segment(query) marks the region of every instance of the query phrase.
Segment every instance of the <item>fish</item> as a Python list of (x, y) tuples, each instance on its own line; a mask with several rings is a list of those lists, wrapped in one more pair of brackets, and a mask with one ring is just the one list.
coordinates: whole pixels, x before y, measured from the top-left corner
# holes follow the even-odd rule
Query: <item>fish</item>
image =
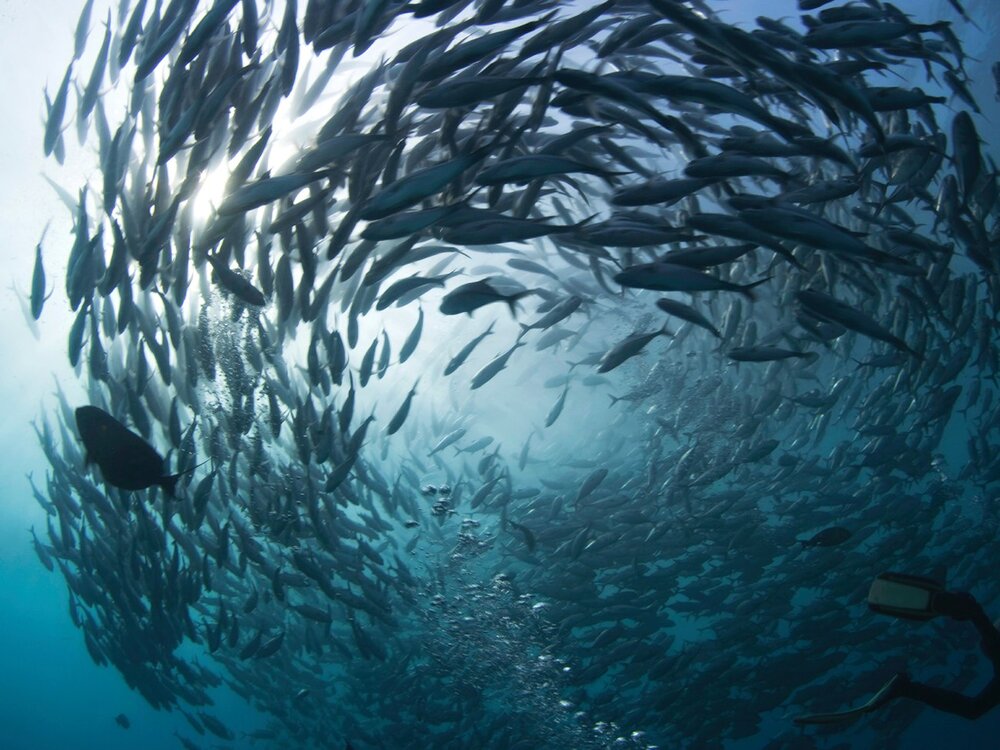
[(422, 307), (418, 311), (418, 318), (413, 328), (410, 333), (404, 341), (399, 353), (399, 364), (405, 363), (412, 355), (415, 351), (422, 335), (424, 317)]
[(474, 390), (479, 388), (487, 383), (503, 370), (515, 350), (525, 344), (519, 339), (505, 352), (498, 355), (492, 360), (482, 367), (470, 381), (470, 387)]
[(416, 392), (417, 383), (416, 382), (409, 392), (401, 405), (388, 424), (386, 429), (386, 433), (391, 435), (398, 431), (403, 425), (409, 413), (412, 400)]
[(831, 526), (818, 532), (808, 539), (799, 541), (805, 547), (830, 547), (839, 545), (845, 542), (851, 538), (852, 532), (847, 528), (840, 526)]
[(422, 108), (433, 109), (443, 109), (475, 105), (482, 101), (500, 96), (513, 90), (517, 90), (544, 83), (545, 79), (541, 77), (514, 77), (478, 75), (443, 81), (440, 85), (423, 91), (414, 98), (415, 103)]
[(112, 486), (131, 491), (144, 489), (154, 486), (161, 486), (168, 496), (173, 496), (181, 474), (168, 475), (164, 470), (165, 461), (151, 445), (112, 416), (98, 407), (89, 405), (78, 407), (75, 411), (76, 425), (86, 452), (85, 463), (93, 462), (98, 466), (105, 481)]
[(605, 373), (615, 369), (629, 359), (639, 354), (655, 337), (672, 335), (665, 326), (660, 329), (652, 332), (634, 333), (611, 348), (601, 358), (597, 371), (599, 373)]
[(45, 156), (52, 154), (56, 149), (57, 143), (61, 136), (68, 98), (68, 91), (72, 73), (73, 63), (69, 64), (54, 98), (49, 106), (43, 140), (43, 148)]
[(361, 219), (368, 221), (383, 219), (443, 190), (447, 185), (460, 177), (464, 172), (484, 159), (495, 146), (487, 145), (437, 165), (416, 171), (393, 182), (369, 198), (362, 207), (359, 214)]
[(439, 308), (440, 312), (446, 315), (469, 314), (486, 305), (497, 302), (502, 302), (507, 304), (512, 314), (516, 313), (516, 305), (518, 301), (533, 293), (533, 290), (524, 290), (507, 294), (500, 291), (490, 283), (491, 279), (487, 278), (464, 284), (451, 290), (443, 297)]
[(950, 27), (950, 22), (944, 21), (928, 24), (905, 23), (882, 20), (877, 21), (855, 20), (828, 23), (810, 29), (803, 38), (805, 44), (816, 49), (845, 49), (874, 46), (896, 39), (905, 35), (942, 31)]
[(440, 439), (436, 445), (432, 449), (429, 455), (433, 455), (438, 452), (460, 440), (467, 432), (466, 428), (457, 428)]
[(46, 278), (42, 258), (42, 244), (47, 226), (41, 239), (36, 246), (35, 253), (35, 260), (32, 278), (30, 297), (30, 309), (32, 317), (36, 321), (40, 319), (44, 304), (53, 292), (46, 293)]
[(713, 333), (716, 338), (722, 338), (721, 334), (715, 326), (703, 315), (691, 307), (675, 300), (667, 298), (660, 298), (656, 303), (659, 308), (666, 313), (693, 323)]
[(614, 281), (623, 287), (668, 292), (677, 292), (730, 291), (739, 293), (751, 301), (756, 301), (754, 289), (770, 280), (770, 276), (748, 284), (736, 284), (701, 272), (687, 266), (665, 262), (655, 262), (630, 266), (613, 276)]
[(250, 283), (245, 277), (226, 266), (220, 258), (209, 254), (207, 258), (212, 266), (215, 275), (220, 285), (244, 303), (256, 307), (262, 307), (266, 304), (266, 300), (262, 292)]
[(536, 538), (532, 531), (526, 526), (511, 520), (508, 520), (509, 525), (523, 536), (524, 540), (529, 552), (533, 552), (535, 550), (537, 543)]
[(404, 296), (409, 296), (416, 290), (430, 289), (436, 287), (443, 287), (446, 282), (454, 273), (432, 277), (410, 276), (395, 282), (381, 294), (376, 305), (376, 310), (383, 310), (397, 302)]
[(579, 488), (576, 497), (576, 503), (578, 504), (587, 498), (602, 484), (609, 474), (609, 469), (602, 467), (594, 470), (587, 476)]
[(484, 436), (466, 447), (460, 448), (456, 448), (456, 455), (459, 455), (463, 453), (474, 453), (483, 450), (494, 442), (494, 438), (491, 436)]
[(568, 381), (559, 397), (550, 409), (546, 417), (545, 424), (545, 428), (552, 426), (559, 417), (564, 409), (565, 403), (569, 388), (569, 384)]
[(220, 217), (234, 216), (259, 208), (294, 193), (319, 180), (327, 173), (322, 170), (315, 171), (295, 172), (283, 175), (263, 177), (255, 181), (238, 187), (225, 197), (216, 210)]
[[(105, 34), (89, 77), (79, 97), (79, 103), (77, 113), (77, 121), (86, 123), (88, 118), (93, 111), (98, 101), (100, 88), (103, 83), (108, 63), (112, 37), (110, 11), (106, 23)], [(88, 3), (88, 8), (92, 7), (92, 3)], [(83, 21), (83, 13), (80, 20)]]
[(612, 197), (611, 202), (618, 206), (637, 206), (661, 204), (667, 206), (671, 206), (685, 198), (719, 182), (718, 178), (690, 177), (669, 180), (660, 178), (649, 180), (643, 183), (618, 189)]
[(922, 359), (923, 355), (913, 349), (904, 341), (864, 313), (821, 291), (814, 289), (807, 289), (797, 293), (796, 297), (807, 312), (821, 319), (835, 323), (868, 336), (885, 342), (917, 359)]
[(726, 356), (735, 361), (742, 362), (764, 362), (777, 361), (794, 358), (805, 359), (815, 359), (816, 354), (812, 352), (793, 350), (772, 346), (755, 346), (753, 347), (739, 347), (729, 350)]
[(475, 179), (477, 185), (488, 186), (500, 185), (509, 182), (524, 183), (553, 176), (576, 173), (584, 173), (598, 176), (610, 182), (617, 175), (596, 167), (562, 156), (547, 154), (533, 154), (519, 157), (514, 157), (497, 162), (479, 171)]

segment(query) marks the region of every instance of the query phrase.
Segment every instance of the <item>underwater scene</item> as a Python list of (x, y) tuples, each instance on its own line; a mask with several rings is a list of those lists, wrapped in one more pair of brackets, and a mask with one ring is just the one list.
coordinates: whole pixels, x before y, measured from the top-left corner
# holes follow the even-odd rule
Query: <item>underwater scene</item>
[(799, 750), (1000, 748), (1000, 133), (1000, 2), (981, 0), (45, 0), (0, 3), (4, 259), (0, 463), (0, 749), (591, 750)]

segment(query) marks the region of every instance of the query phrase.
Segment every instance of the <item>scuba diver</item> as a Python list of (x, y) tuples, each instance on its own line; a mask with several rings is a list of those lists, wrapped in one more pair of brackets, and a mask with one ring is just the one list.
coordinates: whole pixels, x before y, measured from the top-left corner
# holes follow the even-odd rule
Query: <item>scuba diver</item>
[(972, 621), (982, 640), (981, 647), (992, 663), (994, 672), (992, 680), (976, 696), (968, 696), (958, 692), (928, 685), (912, 680), (907, 673), (898, 673), (866, 703), (857, 708), (841, 712), (800, 716), (793, 719), (796, 724), (830, 724), (851, 721), (866, 713), (874, 711), (896, 698), (907, 698), (919, 701), (933, 708), (970, 719), (977, 719), (1000, 703), (1000, 630), (990, 620), (974, 597), (964, 592), (949, 592), (938, 582), (928, 578), (896, 573), (884, 573), (876, 578), (871, 587), (868, 597), (869, 606), (873, 611), (902, 618), (923, 621), (941, 615), (947, 616), (959, 621)]

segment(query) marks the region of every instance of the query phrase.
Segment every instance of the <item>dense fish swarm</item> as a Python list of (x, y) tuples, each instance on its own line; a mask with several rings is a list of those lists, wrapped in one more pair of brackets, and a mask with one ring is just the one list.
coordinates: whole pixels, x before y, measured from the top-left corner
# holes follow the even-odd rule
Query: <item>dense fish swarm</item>
[[(67, 298), (75, 314), (67, 349), (90, 403), (68, 403), (36, 428), (51, 468), (35, 495), (49, 516), (38, 557), (67, 580), (71, 614), (95, 663), (110, 664), (155, 707), (182, 712), (192, 728), (184, 747), (248, 742), (213, 714), (211, 690), (227, 684), (267, 718), (248, 738), (274, 748), (459, 748), (714, 747), (767, 730), (770, 747), (825, 747), (825, 737), (792, 732), (789, 713), (837, 708), (864, 699), (914, 653), (950, 680), (974, 676), (976, 665), (927, 648), (927, 631), (890, 627), (864, 613), (864, 591), (882, 570), (947, 571), (949, 584), (997, 604), (997, 516), (991, 505), (1000, 479), (997, 319), (1000, 256), (996, 168), (980, 136), (962, 48), (949, 22), (919, 23), (888, 3), (799, 2), (803, 13), (747, 29), (722, 22), (706, 0), (532, 1), (122, 0), (102, 18), (89, 1), (77, 27), (75, 57), (48, 103), (43, 149), (61, 163), (74, 137), (99, 159), (86, 186), (57, 187), (73, 214), (73, 240), (45, 239), (46, 263), (64, 254)], [(846, 732), (875, 731), (877, 747), (893, 748), (918, 708), (901, 701)], [(40, 317), (47, 289), (39, 244), (30, 311)]]

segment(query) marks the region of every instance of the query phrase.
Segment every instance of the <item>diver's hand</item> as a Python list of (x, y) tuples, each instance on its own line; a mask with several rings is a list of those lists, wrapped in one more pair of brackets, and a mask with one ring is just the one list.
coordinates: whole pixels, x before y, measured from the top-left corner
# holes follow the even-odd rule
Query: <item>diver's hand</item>
[(933, 607), (936, 612), (953, 618), (960, 621), (970, 620), (983, 610), (974, 597), (966, 592), (941, 592), (935, 594), (933, 598)]

